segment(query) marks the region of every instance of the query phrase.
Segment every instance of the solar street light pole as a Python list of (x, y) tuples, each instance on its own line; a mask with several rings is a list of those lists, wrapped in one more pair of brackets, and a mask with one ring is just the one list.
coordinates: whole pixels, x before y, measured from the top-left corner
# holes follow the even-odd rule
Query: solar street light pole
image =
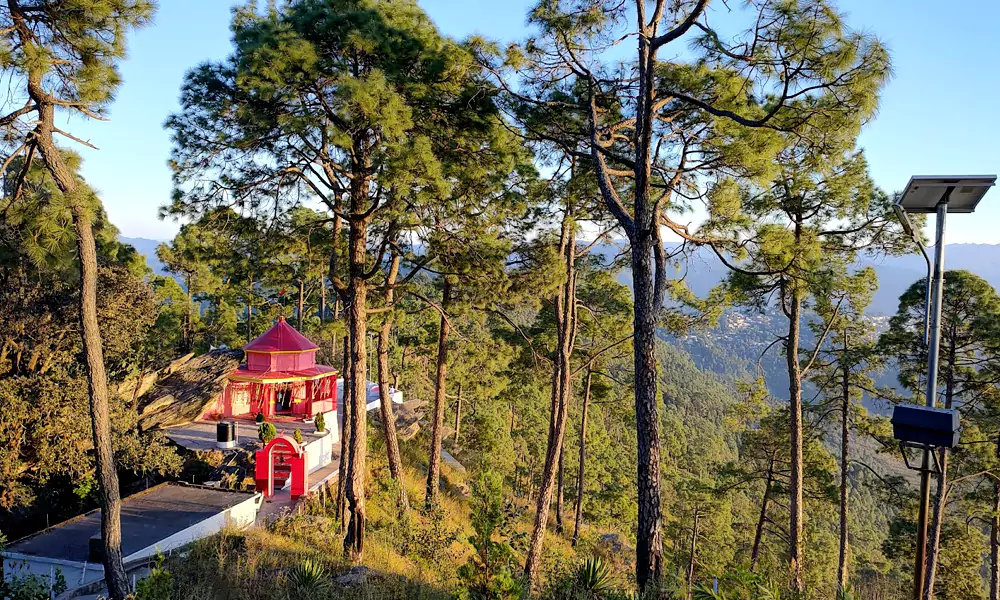
[[(925, 400), (926, 406), (933, 407), (936, 398), (940, 340), (945, 251), (944, 244), (947, 209), (951, 194), (954, 188), (948, 187), (936, 208), (936, 234), (933, 276), (929, 286), (930, 301), (926, 311), (930, 313), (929, 326), (925, 323), (925, 338), (927, 342), (928, 365), (927, 370)], [(914, 600), (921, 600), (924, 594), (926, 579), (926, 546), (930, 500), (930, 451), (926, 446), (922, 452), (922, 465), (920, 473), (920, 498), (914, 578)]]

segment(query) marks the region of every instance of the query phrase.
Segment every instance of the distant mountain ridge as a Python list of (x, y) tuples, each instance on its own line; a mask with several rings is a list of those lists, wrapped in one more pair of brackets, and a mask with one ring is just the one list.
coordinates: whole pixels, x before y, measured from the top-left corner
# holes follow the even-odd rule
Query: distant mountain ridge
[[(885, 257), (861, 259), (856, 267), (873, 266), (879, 278), (879, 289), (874, 295), (869, 311), (871, 315), (895, 315), (899, 298), (909, 286), (926, 275), (927, 270), (925, 261), (918, 253), (899, 257)], [(951, 244), (946, 246), (945, 265), (948, 270), (967, 270), (980, 276), (1000, 290), (1000, 244)], [(683, 274), (689, 286), (696, 295), (703, 296), (722, 281), (728, 271), (710, 249), (698, 248), (691, 254)], [(608, 261), (620, 253), (618, 246), (611, 244), (600, 244), (593, 249)], [(631, 272), (626, 269), (619, 274), (619, 281), (631, 287)], [(675, 249), (678, 244), (668, 244), (668, 248)], [(671, 277), (680, 277), (682, 273), (672, 273)], [(933, 248), (930, 252), (933, 260)]]
[[(879, 276), (879, 289), (874, 296), (869, 312), (873, 315), (893, 315), (896, 311), (899, 296), (913, 283), (926, 275), (926, 265), (919, 253), (900, 257), (888, 257), (860, 261), (858, 266), (873, 266)], [(1000, 290), (1000, 244), (948, 244), (946, 248), (946, 269), (965, 269), (982, 277)], [(703, 296), (726, 277), (727, 271), (710, 250), (702, 248), (695, 251), (688, 262), (685, 276), (694, 293)], [(134, 247), (137, 251), (145, 256), (147, 264), (156, 274), (166, 275), (162, 264), (156, 257), (155, 248), (164, 241), (145, 238), (120, 236), (119, 240)], [(592, 250), (609, 260), (620, 254), (620, 248), (612, 244), (599, 244)], [(619, 274), (619, 281), (631, 286), (631, 275), (628, 269)], [(669, 248), (676, 248), (678, 244), (669, 244)]]

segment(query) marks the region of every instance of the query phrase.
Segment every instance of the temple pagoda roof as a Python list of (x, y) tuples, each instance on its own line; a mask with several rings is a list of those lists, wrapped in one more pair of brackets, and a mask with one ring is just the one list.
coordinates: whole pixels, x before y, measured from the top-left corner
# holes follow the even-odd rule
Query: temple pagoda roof
[(317, 350), (319, 347), (287, 323), (284, 317), (279, 317), (278, 321), (267, 331), (244, 347), (246, 352), (267, 353), (278, 353), (307, 352)]

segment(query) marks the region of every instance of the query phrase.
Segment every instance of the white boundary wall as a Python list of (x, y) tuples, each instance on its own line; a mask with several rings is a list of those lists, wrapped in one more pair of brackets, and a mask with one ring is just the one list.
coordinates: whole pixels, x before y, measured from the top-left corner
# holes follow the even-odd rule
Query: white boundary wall
[[(253, 525), (263, 497), (258, 493), (231, 507), (125, 557), (123, 562), (127, 563), (154, 556), (158, 552), (165, 553), (194, 541), (214, 534), (226, 527), (246, 528)], [(103, 566), (99, 563), (81, 562), (8, 552), (1, 552), (4, 563), (4, 575), (23, 576), (29, 574), (36, 575), (47, 581), (52, 573), (58, 570), (65, 579), (69, 589), (104, 578)]]

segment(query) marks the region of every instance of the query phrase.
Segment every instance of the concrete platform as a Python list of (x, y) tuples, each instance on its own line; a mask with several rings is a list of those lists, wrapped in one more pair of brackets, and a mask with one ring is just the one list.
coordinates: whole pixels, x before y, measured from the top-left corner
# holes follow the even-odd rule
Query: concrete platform
[[(168, 427), (164, 432), (168, 438), (186, 449), (197, 451), (216, 450), (216, 431), (217, 421), (200, 420), (185, 424)], [(316, 433), (314, 424), (290, 420), (269, 421), (276, 426), (279, 435), (293, 436), (296, 429), (302, 432), (304, 444), (323, 437)], [(236, 434), (239, 446), (248, 449), (259, 442), (257, 436), (258, 426), (256, 422), (252, 420), (231, 419), (236, 421)]]

